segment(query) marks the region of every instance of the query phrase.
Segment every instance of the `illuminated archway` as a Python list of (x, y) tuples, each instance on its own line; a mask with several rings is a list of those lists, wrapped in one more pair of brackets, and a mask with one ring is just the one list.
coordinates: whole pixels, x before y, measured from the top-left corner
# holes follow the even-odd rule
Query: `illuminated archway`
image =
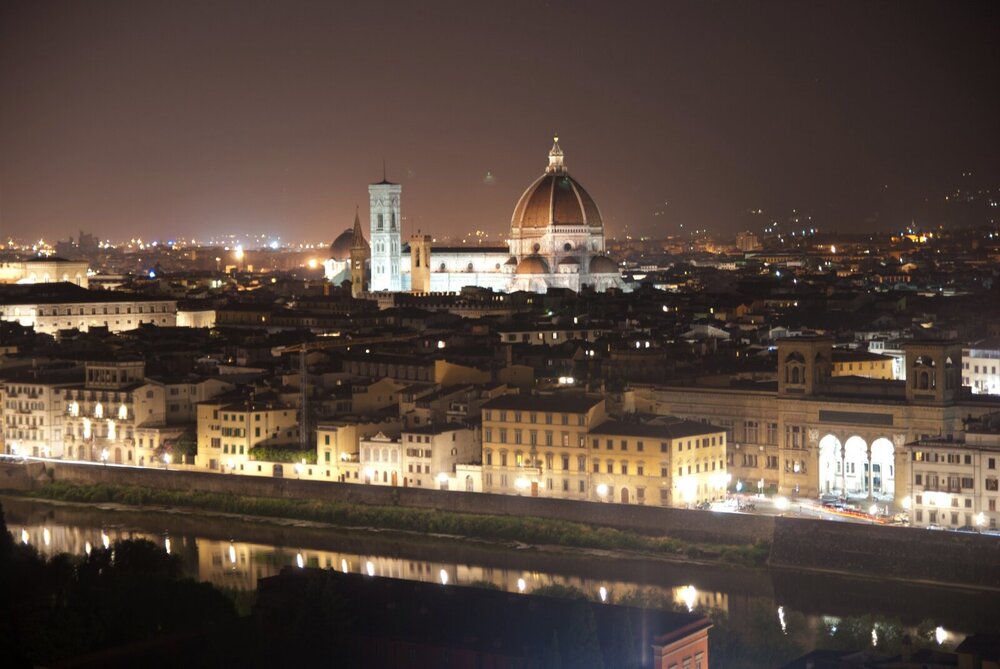
[(843, 490), (843, 447), (839, 439), (832, 434), (828, 434), (819, 441), (819, 484), (821, 492), (828, 494)]
[(844, 443), (844, 484), (845, 492), (852, 494), (867, 494), (868, 490), (867, 472), (868, 464), (868, 446), (866, 441), (859, 436), (852, 436)]
[(871, 446), (871, 465), (872, 469), (871, 480), (873, 494), (880, 495), (894, 496), (895, 491), (894, 486), (895, 463), (894, 459), (895, 453), (895, 448), (892, 441), (884, 437), (874, 440)]

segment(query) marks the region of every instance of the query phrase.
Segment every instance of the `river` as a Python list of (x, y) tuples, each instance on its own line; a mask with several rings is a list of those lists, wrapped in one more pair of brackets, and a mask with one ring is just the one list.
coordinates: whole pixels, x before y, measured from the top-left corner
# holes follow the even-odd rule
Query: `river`
[(401, 533), (335, 529), (308, 523), (280, 523), (208, 514), (101, 506), (64, 505), (17, 498), (2, 498), (8, 526), (16, 541), (32, 544), (44, 555), (67, 553), (79, 555), (122, 539), (146, 538), (181, 558), (187, 575), (228, 590), (254, 591), (259, 578), (273, 575), (286, 566), (329, 568), (377, 577), (390, 577), (462, 585), (491, 585), (507, 591), (528, 593), (553, 585), (574, 587), (596, 600), (718, 612), (733, 633), (748, 645), (783, 645), (788, 656), (817, 647), (841, 647), (859, 644), (890, 651), (904, 632), (950, 648), (971, 632), (1000, 630), (1000, 609), (996, 593), (856, 578), (641, 559), (595, 551), (555, 551), (509, 548), (483, 542), (409, 536)]

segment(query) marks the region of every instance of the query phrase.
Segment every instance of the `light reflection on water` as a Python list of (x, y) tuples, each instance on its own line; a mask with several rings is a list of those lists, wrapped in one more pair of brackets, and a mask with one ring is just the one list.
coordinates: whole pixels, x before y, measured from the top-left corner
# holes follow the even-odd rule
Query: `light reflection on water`
[(49, 524), (23, 527), (20, 533), (22, 542), (34, 545), (41, 554), (48, 556), (63, 553), (86, 555), (92, 545), (109, 546), (116, 541), (128, 539), (146, 539), (162, 547), (165, 551), (182, 557), (186, 573), (193, 578), (221, 587), (250, 591), (256, 589), (258, 579), (276, 575), (286, 566), (338, 569), (345, 573), (364, 573), (373, 577), (384, 577), (458, 585), (480, 585), (488, 583), (504, 591), (528, 593), (549, 586), (573, 587), (600, 601), (615, 601), (617, 597), (638, 590), (656, 595), (690, 611), (695, 609), (729, 611), (729, 599), (727, 593), (704, 590), (690, 584), (673, 587), (662, 587), (623, 580), (607, 581), (535, 571), (507, 569), (457, 563), (430, 562), (377, 555), (311, 549), (303, 547), (294, 548), (235, 541), (223, 541), (197, 537), (161, 535), (121, 528), (86, 528)]
[[(669, 607), (684, 611), (723, 612), (732, 630), (744, 640), (759, 639), (769, 624), (804, 650), (821, 647), (853, 619), (830, 615), (797, 613), (773, 594), (750, 594), (737, 588), (730, 591), (713, 590), (699, 583), (698, 572), (680, 571), (680, 578), (690, 583), (653, 585), (647, 580), (595, 578), (573, 574), (541, 571), (510, 567), (415, 559), (390, 555), (318, 549), (305, 545), (284, 545), (222, 540), (198, 536), (200, 524), (180, 534), (150, 532), (148, 523), (140, 530), (118, 525), (103, 525), (103, 518), (66, 523), (54, 515), (32, 517), (26, 514), (9, 526), (12, 535), (47, 556), (62, 553), (85, 556), (95, 547), (107, 547), (122, 539), (146, 539), (181, 559), (186, 575), (219, 587), (240, 591), (255, 591), (259, 579), (278, 574), (285, 567), (318, 567), (377, 577), (388, 577), (452, 585), (489, 585), (510, 592), (532, 593), (552, 585), (578, 589), (595, 601)], [(876, 646), (885, 638), (918, 634), (917, 628), (879, 619), (870, 619), (862, 644)], [(924, 634), (941, 646), (953, 646), (961, 642), (968, 630), (958, 631), (940, 626), (936, 620)], [(936, 607), (921, 600), (920, 610), (925, 618), (935, 618)], [(849, 616), (864, 616), (868, 611), (862, 603), (850, 609)], [(292, 529), (283, 536), (314, 541)], [(868, 586), (846, 585), (848, 593), (858, 594), (854, 588)], [(550, 564), (550, 569), (562, 571), (563, 566)]]

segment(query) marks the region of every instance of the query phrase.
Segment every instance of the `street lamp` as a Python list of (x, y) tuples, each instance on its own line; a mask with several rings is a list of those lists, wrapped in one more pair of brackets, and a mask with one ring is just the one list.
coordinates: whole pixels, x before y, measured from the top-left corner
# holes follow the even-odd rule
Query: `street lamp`
[(601, 501), (605, 501), (609, 493), (609, 489), (608, 485), (604, 483), (599, 483), (596, 488), (597, 495), (601, 498)]
[(981, 533), (986, 524), (986, 517), (984, 512), (979, 512), (975, 518), (976, 526)]
[(529, 481), (524, 477), (518, 477), (515, 481), (514, 485), (517, 490), (522, 493), (529, 487)]
[(165, 468), (169, 468), (169, 464), (171, 463), (172, 459), (171, 455), (169, 453), (165, 453), (163, 457)]
[(106, 466), (109, 458), (109, 452), (107, 448), (103, 448), (100, 454), (100, 458), (103, 464)]

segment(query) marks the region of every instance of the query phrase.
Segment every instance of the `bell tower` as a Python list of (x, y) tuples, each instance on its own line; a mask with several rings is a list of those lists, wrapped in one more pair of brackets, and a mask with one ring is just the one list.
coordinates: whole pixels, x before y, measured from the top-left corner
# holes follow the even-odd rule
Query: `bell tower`
[(778, 383), (779, 395), (790, 396), (802, 396), (813, 395), (824, 386), (832, 374), (832, 356), (833, 338), (818, 336), (802, 336), (779, 339), (778, 344)]
[(400, 260), (401, 252), (401, 212), (400, 207), (401, 185), (387, 181), (384, 172), (382, 181), (369, 185), (370, 208), (371, 270), (370, 290), (374, 292), (381, 291), (397, 292), (401, 290)]
[(956, 341), (931, 341), (926, 340), (909, 342), (904, 345), (906, 365), (906, 397), (908, 401), (942, 404), (952, 404), (957, 398), (961, 388), (962, 344)]
[(368, 243), (364, 236), (359, 217), (358, 211), (356, 210), (353, 232), (353, 240), (350, 252), (351, 287), (352, 297), (359, 298), (368, 289), (366, 266), (370, 256), (370, 251)]
[(411, 270), (411, 293), (430, 293), (430, 260), (432, 239), (430, 235), (417, 234), (410, 237)]

